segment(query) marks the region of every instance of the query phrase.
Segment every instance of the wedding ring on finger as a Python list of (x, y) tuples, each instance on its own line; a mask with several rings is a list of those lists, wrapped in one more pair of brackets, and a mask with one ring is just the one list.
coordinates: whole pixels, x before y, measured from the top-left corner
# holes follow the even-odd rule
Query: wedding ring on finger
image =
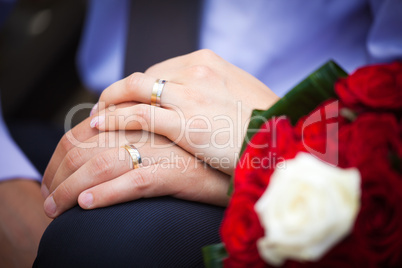
[(161, 96), (165, 85), (167, 81), (162, 79), (157, 79), (154, 84), (152, 91), (151, 98), (151, 105), (154, 106), (160, 107), (161, 105)]
[(126, 149), (130, 156), (132, 160), (132, 168), (134, 169), (139, 168), (142, 163), (142, 161), (141, 156), (139, 152), (135, 146), (131, 144), (126, 144), (128, 145), (122, 146), (122, 148)]

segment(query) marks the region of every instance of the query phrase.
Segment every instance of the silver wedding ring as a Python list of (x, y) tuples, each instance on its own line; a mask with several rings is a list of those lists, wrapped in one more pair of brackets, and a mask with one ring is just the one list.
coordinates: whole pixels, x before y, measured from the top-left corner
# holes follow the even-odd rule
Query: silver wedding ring
[(141, 156), (139, 152), (135, 146), (131, 144), (132, 145), (128, 144), (121, 147), (125, 149), (126, 149), (128, 153), (129, 153), (132, 160), (132, 168), (134, 169), (139, 168), (142, 162)]
[(161, 96), (165, 85), (167, 81), (166, 80), (158, 79), (157, 79), (153, 86), (151, 97), (151, 105), (154, 106), (160, 107), (161, 105)]

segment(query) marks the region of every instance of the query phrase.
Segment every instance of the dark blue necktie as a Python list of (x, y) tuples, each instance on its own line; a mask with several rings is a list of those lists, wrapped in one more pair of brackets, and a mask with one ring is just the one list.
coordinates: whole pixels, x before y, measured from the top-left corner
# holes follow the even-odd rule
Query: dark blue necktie
[(201, 7), (201, 0), (132, 0), (130, 4), (130, 22), (127, 42), (125, 62), (125, 76), (137, 71), (143, 72), (149, 67), (154, 64), (175, 56), (186, 54), (195, 50), (198, 48), (198, 42)]

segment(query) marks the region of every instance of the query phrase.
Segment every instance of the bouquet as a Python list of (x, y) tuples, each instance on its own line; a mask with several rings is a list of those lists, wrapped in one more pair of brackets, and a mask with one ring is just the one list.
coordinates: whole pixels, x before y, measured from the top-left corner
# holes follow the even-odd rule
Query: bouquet
[[(251, 121), (243, 152), (235, 171), (231, 200), (224, 217), (221, 229), (222, 244), (210, 246), (204, 249), (205, 264), (210, 267), (274, 267), (402, 267), (402, 172), (401, 168), (402, 152), (402, 62), (362, 67), (348, 77), (334, 62), (329, 62), (291, 91), (268, 111), (256, 111)], [(258, 129), (254, 136), (252, 129)]]

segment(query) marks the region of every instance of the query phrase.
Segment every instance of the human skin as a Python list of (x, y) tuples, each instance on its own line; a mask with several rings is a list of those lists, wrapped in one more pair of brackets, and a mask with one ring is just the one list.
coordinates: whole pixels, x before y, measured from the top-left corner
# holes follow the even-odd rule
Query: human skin
[(44, 200), (40, 192), (40, 186), (38, 182), (23, 178), (16, 178), (9, 180), (0, 182), (0, 267), (31, 267), (35, 258), (41, 236), (48, 225), (52, 220), (45, 215), (43, 209), (43, 204)]
[[(113, 84), (103, 92), (92, 116), (84, 121), (65, 135), (59, 144), (44, 175), (42, 186), (43, 196), (47, 198), (44, 205), (46, 213), (49, 217), (56, 217), (76, 204), (86, 209), (101, 207), (146, 197), (169, 195), (179, 198), (223, 206), (228, 202), (227, 191), (229, 176), (233, 171), (252, 109), (266, 109), (279, 99), (271, 90), (254, 77), (224, 60), (209, 50), (202, 50), (190, 54), (171, 59), (153, 66), (144, 73), (135, 73)], [(131, 169), (128, 154), (121, 146), (128, 143), (142, 146), (139, 150), (142, 156), (153, 160), (149, 164), (135, 170)], [(155, 107), (150, 105), (152, 87), (158, 77), (168, 80), (162, 95), (162, 107)], [(171, 160), (171, 168), (160, 168), (154, 173), (150, 167), (161, 166), (163, 162), (154, 159), (168, 158), (172, 154), (190, 164), (191, 170), (178, 165), (179, 160)], [(147, 135), (153, 135), (158, 144), (165, 148), (156, 147), (150, 143), (140, 144), (138, 137), (143, 135), (141, 131), (146, 131)], [(209, 165), (196, 165), (198, 159), (203, 161)], [(92, 143), (96, 145), (89, 149), (83, 147)], [(104, 146), (112, 141), (113, 146)], [(124, 160), (118, 157), (127, 154)]]
[[(45, 172), (42, 184), (42, 194), (47, 198), (44, 204), (45, 212), (49, 217), (54, 218), (78, 203), (83, 209), (90, 209), (108, 206), (141, 198), (169, 195), (178, 198), (222, 206), (226, 206), (228, 201), (226, 193), (229, 182), (229, 176), (217, 170), (210, 167), (164, 137), (146, 132), (140, 131), (122, 131), (102, 132), (89, 128), (89, 117), (63, 136), (57, 147)], [(120, 147), (126, 144), (134, 144), (140, 152), (143, 159), (143, 165), (139, 168), (133, 170), (130, 156), (126, 150)]]
[[(182, 56), (170, 59), (153, 66), (144, 73), (135, 73), (105, 89), (99, 100), (98, 111), (91, 122), (91, 126), (103, 131), (116, 130), (136, 130), (141, 129), (159, 134), (166, 137), (184, 149), (212, 166), (225, 173), (231, 175), (234, 169), (251, 113), (253, 109), (267, 109), (279, 99), (267, 86), (251, 75), (226, 61), (211, 51), (205, 49)], [(167, 80), (161, 98), (162, 107), (151, 107), (150, 102), (153, 85), (158, 78)], [(116, 105), (129, 102), (142, 103), (130, 105), (119, 109), (110, 109), (111, 105)]]

